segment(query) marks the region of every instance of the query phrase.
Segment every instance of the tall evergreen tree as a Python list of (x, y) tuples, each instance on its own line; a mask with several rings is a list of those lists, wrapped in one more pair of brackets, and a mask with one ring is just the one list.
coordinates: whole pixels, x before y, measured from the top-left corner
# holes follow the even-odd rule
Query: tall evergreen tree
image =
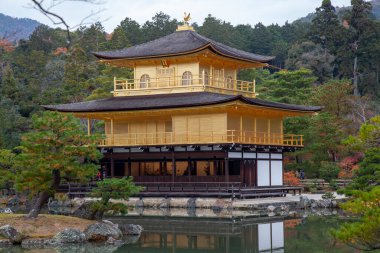
[(72, 115), (46, 111), (39, 117), (35, 114), (32, 119), (33, 123), (33, 130), (23, 135), (21, 146), (20, 145), (21, 152), (17, 157), (16, 165), (19, 169), (16, 180), (16, 188), (20, 191), (27, 191), (33, 196), (37, 197), (36, 201), (28, 215), (29, 219), (37, 217), (43, 205), (47, 202), (48, 198), (57, 191), (63, 177), (69, 181), (80, 181), (85, 182), (91, 179), (95, 174), (97, 166), (94, 162), (97, 162), (101, 155), (97, 147), (98, 135), (87, 136), (78, 119)]
[(93, 89), (91, 85), (88, 81), (92, 77), (97, 74), (97, 70), (95, 62), (89, 62), (88, 55), (81, 47), (77, 46), (73, 46), (70, 50), (68, 55), (66, 59), (64, 81), (63, 89), (64, 91), (64, 99), (68, 102), (77, 102), (81, 101), (88, 96), (92, 89)]
[(162, 12), (158, 12), (153, 18), (152, 16), (152, 21), (146, 21), (142, 27), (142, 34), (143, 32), (145, 38), (143, 39), (146, 41), (150, 41), (167, 35), (172, 33), (176, 30), (178, 23), (176, 19), (171, 19), (170, 16)]
[(317, 44), (321, 44), (323, 48), (330, 49), (333, 53), (337, 43), (337, 39), (338, 39), (341, 33), (342, 28), (338, 19), (335, 9), (332, 5), (331, 0), (323, 0), (321, 6), (316, 9), (316, 13), (311, 25), (308, 36), (309, 36), (311, 40)]
[(110, 41), (110, 49), (113, 50), (126, 48), (131, 46), (131, 44), (128, 39), (126, 33), (122, 27), (120, 26), (119, 26), (113, 31), (111, 40)]
[(379, 41), (380, 35), (375, 33), (375, 26), (373, 21), (370, 16), (370, 12), (373, 6), (370, 3), (363, 0), (351, 0), (352, 8), (344, 17), (344, 27), (346, 28), (345, 35), (345, 42), (341, 45), (340, 49), (337, 53), (339, 58), (341, 58), (341, 71), (346, 73), (346, 76), (351, 77), (353, 81), (354, 95), (358, 96), (365, 90), (359, 79), (360, 74), (366, 71), (369, 66), (368, 65), (367, 60), (373, 51), (371, 48), (374, 41)]
[(125, 33), (131, 44), (132, 45), (136, 45), (145, 42), (145, 40), (142, 29), (141, 30), (140, 24), (130, 18), (127, 18), (122, 21), (121, 22), (119, 26), (123, 29)]

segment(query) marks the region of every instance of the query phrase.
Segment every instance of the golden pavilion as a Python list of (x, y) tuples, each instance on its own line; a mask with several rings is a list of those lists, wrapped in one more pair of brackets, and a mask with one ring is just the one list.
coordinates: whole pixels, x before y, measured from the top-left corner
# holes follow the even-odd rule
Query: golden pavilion
[(151, 196), (240, 196), (257, 196), (263, 193), (270, 196), (273, 192), (282, 195), (288, 190), (283, 184), (283, 153), (303, 146), (302, 135), (284, 134), (283, 125), (284, 118), (313, 114), (322, 108), (271, 102), (256, 98), (255, 81), (247, 81), (237, 80), (238, 70), (245, 69), (266, 67), (274, 57), (258, 55), (233, 48), (200, 35), (186, 22), (170, 35), (142, 44), (119, 50), (93, 53), (102, 63), (133, 69), (134, 79), (125, 80), (114, 78), (113, 97), (105, 99), (76, 103), (44, 106), (46, 109), (72, 113), (77, 117), (88, 120), (88, 134), (92, 133), (90, 123), (92, 119), (104, 121), (105, 140), (98, 146), (104, 154), (102, 162), (108, 177), (133, 176), (136, 183), (146, 187), (144, 194)]

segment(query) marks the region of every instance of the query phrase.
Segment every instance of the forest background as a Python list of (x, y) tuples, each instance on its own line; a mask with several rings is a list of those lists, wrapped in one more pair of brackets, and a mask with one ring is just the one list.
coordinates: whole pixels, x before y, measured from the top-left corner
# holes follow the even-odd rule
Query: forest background
[[(338, 178), (350, 178), (362, 159), (364, 150), (352, 148), (352, 136), (358, 135), (361, 125), (379, 113), (380, 83), (379, 71), (380, 65), (380, 23), (372, 9), (380, 6), (379, 1), (367, 2), (360, 0), (352, 0), (352, 7), (335, 9), (329, 0), (323, 0), (320, 6), (315, 13), (292, 23), (265, 26), (259, 23), (254, 26), (248, 25), (233, 25), (210, 15), (205, 18), (203, 24), (192, 24), (198, 33), (214, 40), (245, 51), (266, 55), (276, 55), (271, 68), (240, 71), (238, 80), (256, 80), (258, 98), (287, 103), (324, 106), (324, 111), (312, 117), (291, 118), (285, 122), (285, 132), (304, 135), (305, 148), (288, 154), (287, 170), (304, 170), (307, 178), (323, 178), (330, 182)], [(143, 43), (169, 34), (175, 31), (180, 22), (160, 11), (152, 19), (142, 24), (126, 17), (114, 30), (111, 34), (107, 34), (100, 22), (87, 26), (83, 26), (70, 33), (71, 40), (68, 44), (66, 31), (59, 28), (54, 29), (44, 25), (38, 26), (28, 39), (21, 39), (15, 44), (4, 35), (0, 42), (0, 147), (2, 154), (7, 154), (20, 144), (21, 135), (31, 129), (31, 117), (43, 110), (41, 105), (75, 102), (110, 97), (113, 89), (113, 77), (124, 78), (133, 78), (133, 71), (126, 69), (112, 67), (98, 63), (92, 52), (118, 49)], [(0, 166), (7, 164), (0, 161)]]

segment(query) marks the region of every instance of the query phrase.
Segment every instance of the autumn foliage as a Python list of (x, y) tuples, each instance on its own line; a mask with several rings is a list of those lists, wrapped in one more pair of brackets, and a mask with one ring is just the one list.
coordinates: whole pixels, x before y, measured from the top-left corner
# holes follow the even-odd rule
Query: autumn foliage
[(288, 172), (284, 172), (284, 184), (286, 185), (295, 186), (299, 186), (300, 184), (300, 179), (297, 177), (296, 176), (294, 171), (290, 171)]
[(5, 39), (0, 39), (0, 48), (4, 49), (7, 52), (11, 52), (15, 50), (15, 47), (9, 40)]
[(362, 159), (363, 158), (363, 154), (359, 152), (352, 156), (346, 157), (339, 163), (339, 165), (340, 171), (338, 177), (342, 179), (352, 178), (353, 176), (353, 172), (359, 168), (359, 163)]

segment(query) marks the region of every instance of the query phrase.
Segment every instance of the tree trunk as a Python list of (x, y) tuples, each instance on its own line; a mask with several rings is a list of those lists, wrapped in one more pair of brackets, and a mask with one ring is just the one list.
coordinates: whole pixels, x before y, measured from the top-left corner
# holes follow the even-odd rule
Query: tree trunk
[(61, 177), (60, 176), (60, 170), (56, 169), (52, 171), (52, 174), (53, 178), (52, 179), (51, 190), (49, 191), (40, 192), (37, 199), (29, 213), (28, 213), (26, 217), (29, 218), (36, 218), (40, 212), (44, 204), (48, 202), (49, 197), (57, 190), (60, 184)]
[(355, 56), (354, 61), (353, 78), (354, 94), (354, 96), (360, 96), (358, 85), (358, 80), (357, 63), (357, 56)]

